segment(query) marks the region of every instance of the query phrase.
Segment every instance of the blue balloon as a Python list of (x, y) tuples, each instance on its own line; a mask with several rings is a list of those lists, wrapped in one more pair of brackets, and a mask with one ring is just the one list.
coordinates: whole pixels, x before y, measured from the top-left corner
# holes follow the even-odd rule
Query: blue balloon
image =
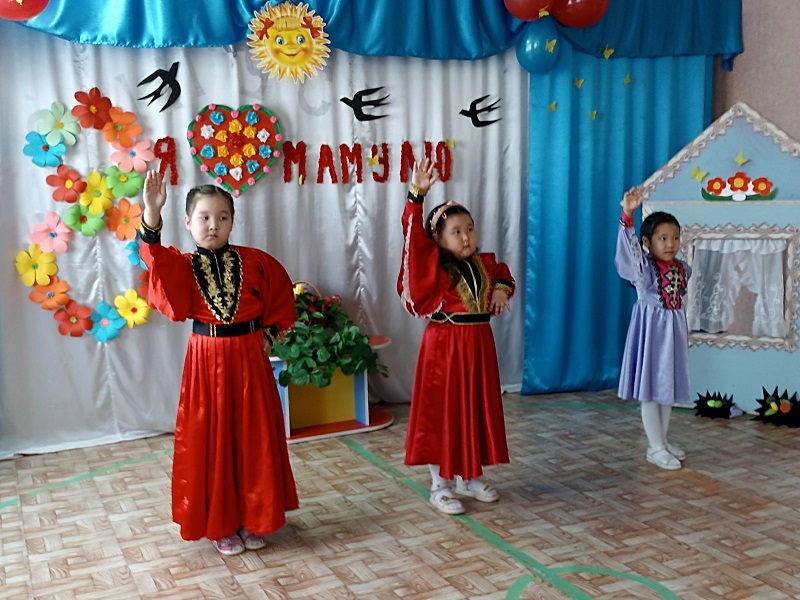
[(559, 51), (558, 32), (550, 17), (544, 17), (531, 22), (527, 26), (516, 46), (516, 54), (518, 61), (523, 68), (530, 73), (540, 73), (549, 69), (555, 62)]

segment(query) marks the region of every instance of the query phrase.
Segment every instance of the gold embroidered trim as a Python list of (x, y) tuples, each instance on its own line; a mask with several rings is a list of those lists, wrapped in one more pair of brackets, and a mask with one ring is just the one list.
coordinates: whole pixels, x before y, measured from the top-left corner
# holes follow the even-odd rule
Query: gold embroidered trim
[(217, 260), (218, 281), (212, 265), (212, 259), (208, 254), (197, 252), (192, 255), (193, 271), (198, 288), (203, 299), (210, 311), (223, 323), (230, 324), (235, 319), (240, 301), (243, 276), (243, 268), (241, 256), (232, 247), (222, 253), (213, 255)]
[(502, 283), (497, 283), (494, 285), (494, 289), (497, 290), (505, 291), (506, 293), (510, 295), (511, 294), (513, 289), (512, 287)]
[(465, 308), (468, 313), (487, 313), (489, 301), (490, 285), (488, 274), (479, 255), (474, 254), (467, 260), (477, 268), (481, 281), (480, 289), (476, 298), (474, 290), (462, 275), (456, 287), (456, 290)]

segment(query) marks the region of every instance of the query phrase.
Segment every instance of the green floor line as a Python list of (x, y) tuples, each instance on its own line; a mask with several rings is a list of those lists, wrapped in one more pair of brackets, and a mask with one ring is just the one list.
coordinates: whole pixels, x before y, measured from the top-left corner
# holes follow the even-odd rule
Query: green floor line
[[(457, 515), (452, 518), (466, 525), (471, 531), (484, 539), (497, 550), (511, 557), (533, 573), (533, 577), (523, 577), (512, 585), (507, 594), (507, 600), (516, 600), (528, 585), (538, 579), (566, 594), (572, 600), (592, 600), (590, 596), (561, 577), (559, 573), (570, 573), (585, 572), (602, 574), (638, 582), (660, 595), (666, 600), (680, 600), (680, 598), (663, 585), (639, 575), (629, 574), (611, 570), (580, 566), (556, 568), (546, 567), (471, 518), (465, 515)], [(362, 457), (414, 491), (418, 495), (427, 500), (430, 493), (428, 488), (419, 484), (396, 468), (383, 460), (349, 437), (342, 437), (341, 441), (348, 447)]]
[(104, 473), (130, 465), (139, 463), (153, 459), (165, 455), (170, 454), (174, 451), (170, 449), (158, 452), (145, 456), (129, 460), (104, 467), (100, 469), (83, 474), (27, 492), (22, 495), (0, 503), (0, 510), (13, 506), (21, 502), (22, 497), (34, 497), (44, 492), (64, 487), (82, 481), (93, 478)]

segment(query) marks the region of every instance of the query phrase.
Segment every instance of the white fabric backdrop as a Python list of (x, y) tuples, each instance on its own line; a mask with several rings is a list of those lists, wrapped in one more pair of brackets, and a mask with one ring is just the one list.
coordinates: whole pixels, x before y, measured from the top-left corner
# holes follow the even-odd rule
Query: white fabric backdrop
[[(473, 212), (483, 250), (496, 252), (520, 282), (524, 269), (527, 101), (527, 74), (519, 67), (513, 51), (478, 62), (365, 57), (333, 51), (324, 71), (302, 84), (268, 79), (257, 68), (244, 45), (231, 48), (145, 50), (73, 44), (0, 20), (0, 60), (5, 84), (0, 89), (0, 189), (4, 190), (0, 237), (3, 256), (0, 337), (0, 457), (104, 443), (172, 430), (188, 326), (170, 322), (153, 310), (149, 322), (104, 345), (91, 338), (60, 337), (51, 313), (32, 303), (14, 268), (14, 255), (28, 247), (28, 234), (50, 209), (63, 215), (66, 204), (54, 202), (44, 178), (56, 169), (36, 167), (22, 152), (27, 132), (35, 130), (36, 112), (59, 100), (70, 108), (75, 105), (74, 92), (98, 86), (114, 105), (135, 113), (147, 139), (175, 138), (181, 179), (165, 210), (164, 242), (190, 251), (194, 246), (182, 223), (184, 196), (191, 186), (211, 182), (190, 158), (184, 132), (197, 111), (210, 102), (234, 106), (259, 102), (278, 116), (288, 140), (306, 142), (308, 149), (307, 181), (283, 182), (283, 161), (238, 200), (232, 243), (257, 246), (279, 258), (294, 279), (313, 281), (326, 294), (338, 294), (363, 331), (391, 336), (393, 343), (379, 354), (390, 370), (390, 378), (370, 378), (372, 399), (408, 402), (418, 345), (425, 323), (404, 312), (395, 288), (402, 244), (400, 221), (407, 186), (399, 181), (401, 142), (410, 141), (416, 157), (422, 157), (424, 141), (454, 140), (452, 178), (432, 189), (426, 208), (450, 199), (465, 203)], [(69, 281), (73, 299), (94, 307), (101, 298), (109, 302), (134, 284), (136, 274), (121, 243), (107, 229), (94, 238), (74, 235), (67, 254), (57, 256), (60, 277)], [(338, 160), (338, 145), (358, 142), (368, 157), (372, 143), (389, 143), (391, 176), (384, 185), (371, 181), (372, 167), (364, 162), (364, 182), (356, 185), (353, 171), (348, 184), (315, 183), (320, 144), (329, 144)], [(511, 314), (494, 321), (503, 386), (517, 390), (522, 377), (523, 297), (518, 293)], [(111, 147), (94, 131), (82, 134), (77, 146), (66, 149), (65, 162), (83, 174), (109, 166)], [(155, 88), (136, 84), (158, 68), (167, 69), (178, 60), (182, 95), (176, 104), (160, 113), (166, 96), (150, 105), (137, 99)], [(378, 85), (390, 104), (373, 112), (389, 117), (360, 123), (339, 99)], [(501, 107), (487, 118), (503, 118), (497, 124), (477, 129), (459, 111), (484, 94)]]

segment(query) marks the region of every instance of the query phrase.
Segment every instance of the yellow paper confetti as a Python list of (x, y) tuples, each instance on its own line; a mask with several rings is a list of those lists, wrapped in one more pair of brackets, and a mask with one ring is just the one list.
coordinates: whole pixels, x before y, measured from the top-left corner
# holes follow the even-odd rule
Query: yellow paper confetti
[(298, 179), (298, 183), (301, 187), (304, 183), (304, 179), (305, 179), (304, 175), (301, 174)]
[(454, 148), (456, 147), (456, 143), (454, 139), (446, 139), (445, 142), (448, 148)]
[(546, 8), (543, 8), (539, 10), (539, 18), (542, 18), (549, 15), (550, 14)]
[(377, 166), (379, 163), (379, 157), (380, 156), (377, 155), (370, 157), (367, 158), (367, 163), (371, 166)]
[(626, 74), (625, 78), (624, 79), (624, 83), (625, 85), (629, 85), (631, 82), (631, 78), (630, 74)]
[(695, 166), (691, 174), (692, 178), (698, 180), (696, 181), (702, 182), (708, 174), (708, 171), (701, 171), (699, 166)]
[(740, 166), (742, 166), (750, 160), (744, 157), (742, 152), (740, 152), (734, 159), (736, 163)]
[(547, 40), (546, 44), (545, 45), (546, 49), (549, 53), (553, 53), (557, 42), (557, 39), (553, 39), (551, 40)]
[(575, 78), (573, 82), (573, 86), (579, 88), (581, 88), (584, 82), (584, 79), (581, 79)]
[(551, 113), (552, 112), (556, 111), (557, 105), (557, 101), (556, 103), (555, 101), (548, 105), (548, 109)]
[(597, 110), (593, 110), (592, 112), (591, 110), (590, 116), (589, 114), (591, 120), (596, 120), (597, 112)]
[(605, 48), (602, 53), (605, 59), (608, 60), (614, 52), (615, 51), (613, 48), (609, 48), (606, 44)]

